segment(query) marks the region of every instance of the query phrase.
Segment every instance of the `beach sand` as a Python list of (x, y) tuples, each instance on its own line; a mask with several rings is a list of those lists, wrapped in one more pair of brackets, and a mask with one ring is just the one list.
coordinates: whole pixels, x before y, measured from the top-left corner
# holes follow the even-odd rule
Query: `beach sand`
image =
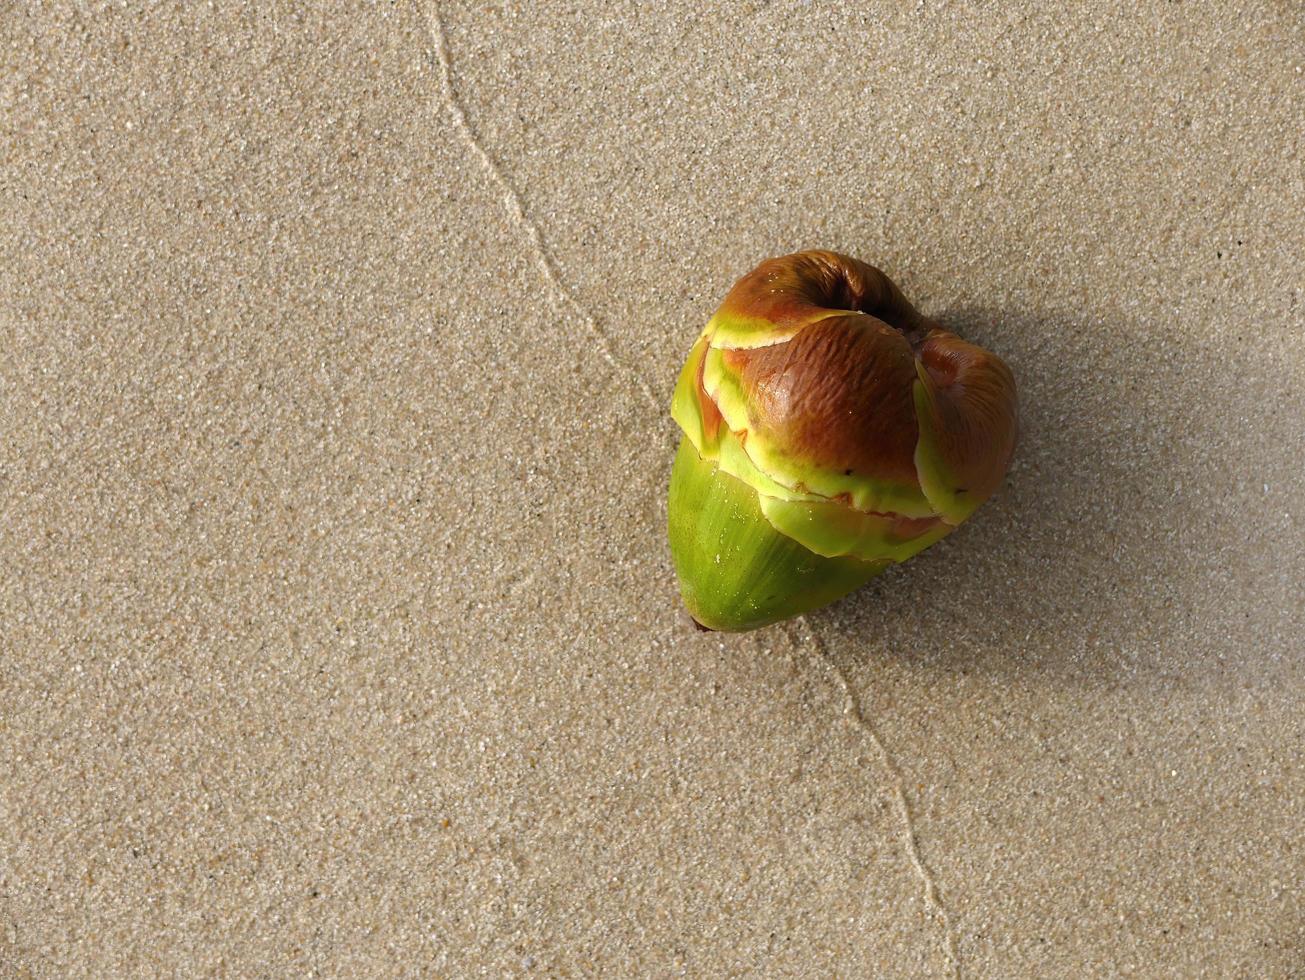
[[(0, 18), (0, 977), (481, 975), (967, 977), (1289, 977), (1305, 972), (1305, 715), (1305, 301), (1304, 18), (1292, 4), (959, 4), (895, 4), (375, 4), (296, 14), (259, 5), (10, 5)], [(667, 412), (675, 371), (731, 282), (769, 254), (832, 247), (882, 266), (922, 309), (1009, 360), (1021, 386), (1022, 440), (1006, 485), (967, 525), (935, 548), (808, 619), (742, 636), (696, 633), (679, 605), (665, 541), (665, 489), (678, 433)]]

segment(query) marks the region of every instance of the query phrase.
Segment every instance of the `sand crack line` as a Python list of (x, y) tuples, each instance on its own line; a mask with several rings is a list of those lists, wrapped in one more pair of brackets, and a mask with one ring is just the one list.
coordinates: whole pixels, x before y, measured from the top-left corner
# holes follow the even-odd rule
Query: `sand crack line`
[(826, 645), (803, 615), (800, 619), (805, 629), (812, 658), (823, 663), (833, 675), (843, 696), (843, 716), (867, 738), (879, 756), (883, 767), (890, 777), (892, 796), (908, 858), (917, 877), (921, 883), (926, 910), (940, 922), (943, 930), (944, 947), (952, 968), (952, 975), (959, 980), (962, 972), (950, 915), (942, 902), (935, 879), (922, 857), (915, 825), (905, 791), (904, 779), (900, 769), (872, 724), (862, 713), (859, 701), (844, 671), (829, 653)]
[(426, 23), (434, 46), (447, 107), (457, 127), (494, 183), (500, 188), (504, 203), (514, 223), (524, 232), (541, 275), (564, 304), (570, 307), (596, 341), (601, 355), (617, 372), (625, 375), (634, 382), (650, 405), (660, 411), (662, 405), (645, 380), (632, 369), (622, 364), (614, 355), (611, 341), (592, 314), (582, 306), (562, 281), (556, 261), (546, 248), (538, 225), (527, 216), (521, 194), (507, 177), (502, 167), (489, 153), (471, 125), (454, 83), (446, 31), (436, 3), (432, 1), (424, 5)]
[[(632, 379), (650, 405), (660, 410), (661, 404), (643, 378), (619, 361), (612, 352), (610, 339), (592, 314), (582, 306), (562, 281), (556, 262), (547, 249), (538, 226), (526, 213), (521, 194), (507, 178), (502, 168), (489, 153), (471, 126), (454, 84), (446, 32), (436, 4), (432, 2), (424, 5), (426, 22), (435, 50), (447, 107), (457, 127), (492, 180), (500, 189), (506, 207), (512, 219), (524, 232), (541, 275), (560, 299), (571, 308), (594, 338), (604, 359), (616, 370)], [(961, 977), (961, 966), (956, 950), (950, 917), (940, 898), (934, 878), (922, 859), (901, 773), (876, 731), (861, 712), (858, 701), (844, 672), (830, 656), (824, 644), (807, 625), (814, 658), (823, 661), (833, 673), (844, 696), (843, 715), (863, 732), (874, 747), (892, 781), (893, 796), (909, 860), (922, 885), (926, 907), (942, 922), (946, 949), (956, 977)]]

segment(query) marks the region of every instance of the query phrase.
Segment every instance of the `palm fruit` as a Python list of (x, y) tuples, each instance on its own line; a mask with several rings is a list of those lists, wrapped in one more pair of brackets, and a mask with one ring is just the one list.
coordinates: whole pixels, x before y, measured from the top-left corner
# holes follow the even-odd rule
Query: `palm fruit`
[(997, 489), (1011, 460), (1017, 434), (1016, 393), (1012, 373), (1000, 358), (959, 338), (917, 312), (881, 270), (831, 251), (807, 251), (765, 261), (735, 284), (690, 351), (674, 392), (671, 414), (684, 432), (672, 471), (668, 503), (670, 544), (684, 602), (696, 622), (707, 629), (733, 631), (757, 628), (826, 605), (943, 538)]

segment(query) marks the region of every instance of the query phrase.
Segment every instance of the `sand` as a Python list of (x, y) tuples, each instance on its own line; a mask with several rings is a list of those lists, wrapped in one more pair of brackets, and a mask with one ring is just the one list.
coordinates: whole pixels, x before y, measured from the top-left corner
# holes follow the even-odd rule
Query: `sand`
[[(306, 13), (252, 4), (8, 5), (0, 23), (0, 976), (647, 976), (1286, 977), (1304, 973), (1305, 412), (1303, 16), (1291, 3), (898, 5), (367, 4)], [(666, 411), (676, 371), (699, 328), (733, 280), (765, 256), (817, 245), (881, 264), (924, 310), (1009, 359), (1022, 389), (1022, 441), (1008, 482), (965, 529), (808, 620), (737, 637), (696, 633), (679, 607), (663, 533), (665, 486), (678, 434)]]

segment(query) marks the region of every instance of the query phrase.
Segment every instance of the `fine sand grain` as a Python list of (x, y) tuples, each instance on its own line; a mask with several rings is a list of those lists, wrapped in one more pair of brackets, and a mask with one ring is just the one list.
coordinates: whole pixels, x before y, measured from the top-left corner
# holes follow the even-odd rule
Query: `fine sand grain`
[[(362, 4), (6, 4), (0, 22), (0, 976), (432, 976), (1289, 977), (1305, 972), (1305, 601), (1305, 159), (1305, 19), (1295, 3), (692, 4)], [(923, 309), (1008, 359), (1021, 384), (1023, 440), (1006, 486), (964, 529), (851, 598), (798, 622), (739, 637), (696, 633), (679, 607), (663, 534), (665, 487), (677, 434), (666, 410), (675, 374), (697, 331), (733, 280), (765, 256), (818, 245), (879, 263)]]

